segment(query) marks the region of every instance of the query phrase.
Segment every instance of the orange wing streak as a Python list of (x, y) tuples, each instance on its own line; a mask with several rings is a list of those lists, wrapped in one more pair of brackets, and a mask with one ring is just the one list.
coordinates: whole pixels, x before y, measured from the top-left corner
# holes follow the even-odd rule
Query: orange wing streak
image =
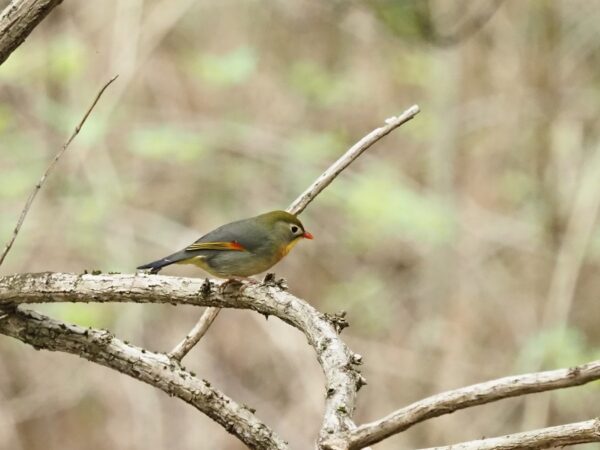
[(236, 241), (233, 241), (229, 243), (232, 250), (244, 251), (245, 249), (240, 243)]
[(200, 250), (226, 250), (241, 251), (245, 251), (245, 249), (239, 242), (235, 241), (228, 242), (201, 242), (192, 244), (185, 249), (189, 251)]

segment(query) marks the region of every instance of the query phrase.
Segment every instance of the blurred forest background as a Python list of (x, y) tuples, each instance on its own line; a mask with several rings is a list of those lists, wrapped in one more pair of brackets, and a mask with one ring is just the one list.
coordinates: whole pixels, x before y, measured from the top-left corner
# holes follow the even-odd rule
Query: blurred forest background
[[(286, 206), (347, 147), (391, 116), (418, 102), (423, 113), (372, 148), (307, 208), (301, 218), (316, 240), (303, 242), (276, 269), (294, 293), (326, 312), (346, 310), (351, 326), (342, 334), (353, 350), (365, 356), (363, 372), (369, 383), (359, 394), (356, 422), (372, 420), (427, 395), (500, 376), (572, 365), (600, 357), (600, 225), (597, 220), (600, 196), (600, 0), (412, 1), (293, 1), (105, 0), (62, 3), (0, 68), (0, 242), (7, 240), (30, 190), (104, 82), (119, 74), (40, 194), (1, 273), (92, 270), (132, 272), (136, 266), (179, 248), (222, 223)], [(8, 338), (0, 336), (0, 448), (14, 450), (63, 449), (241, 449), (241, 444), (209, 419), (182, 402), (110, 370), (70, 356), (36, 351)], [(321, 371), (302, 334), (278, 321), (249, 312), (225, 310), (184, 364), (237, 400), (247, 404), (295, 448), (311, 449), (320, 423), (324, 396)], [(429, 421), (374, 447), (381, 450), (431, 446), (588, 419), (598, 415), (599, 383), (563, 391), (504, 401)], [(79, 324), (108, 328), (124, 339), (153, 350), (168, 351), (185, 335), (201, 314), (200, 309), (152, 305), (64, 305), (40, 306), (45, 313)], [(173, 267), (163, 273), (202, 277), (206, 274), (189, 267)]]

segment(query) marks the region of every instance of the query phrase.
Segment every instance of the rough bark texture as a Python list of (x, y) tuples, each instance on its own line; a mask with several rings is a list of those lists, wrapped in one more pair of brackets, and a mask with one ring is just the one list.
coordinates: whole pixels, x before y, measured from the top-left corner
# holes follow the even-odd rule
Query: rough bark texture
[(501, 399), (568, 387), (576, 386), (600, 379), (600, 361), (596, 361), (586, 364), (564, 369), (506, 377), (477, 384), (431, 396), (400, 409), (377, 421), (365, 424), (349, 432), (335, 437), (325, 443), (325, 448), (329, 450), (353, 450), (362, 448), (380, 441), (392, 435), (403, 431), (418, 423), (430, 418), (451, 413), (457, 410), (492, 402)]
[(140, 274), (136, 275), (124, 274), (103, 275), (52, 273), (20, 274), (0, 278), (0, 306), (34, 303), (67, 302), (121, 302), (162, 303), (249, 309), (268, 315), (273, 315), (302, 331), (313, 348), (325, 375), (325, 412), (320, 436), (321, 440), (353, 428), (351, 419), (355, 406), (356, 392), (364, 381), (354, 366), (361, 363), (360, 355), (352, 353), (340, 338), (338, 332), (344, 323), (343, 319), (324, 315), (307, 303), (286, 292), (283, 285), (275, 281), (260, 285), (228, 286), (224, 291), (218, 282), (189, 278)]
[(52, 9), (61, 4), (63, 0), (13, 0), (4, 10), (0, 15), (0, 65), (4, 62), (17, 47), (22, 44), (35, 27), (47, 16)]
[(227, 431), (235, 435), (249, 447), (255, 449), (288, 449), (287, 444), (275, 434), (251, 412), (211, 386), (207, 381), (201, 380), (185, 370), (165, 355), (152, 352), (127, 344), (116, 338), (108, 331), (91, 329), (66, 324), (31, 311), (18, 309), (0, 315), (0, 332), (29, 344), (35, 348), (71, 353), (113, 369), (149, 384), (188, 403), (207, 415), (224, 427)]
[[(39, 348), (69, 352), (120, 371), (159, 388), (190, 403), (214, 419), (252, 448), (286, 448), (286, 444), (252, 414), (183, 369), (175, 359), (125, 344), (106, 332), (67, 325), (40, 315), (18, 309), (18, 305), (36, 303), (67, 302), (128, 302), (184, 304), (202, 306), (250, 309), (266, 315), (273, 315), (302, 331), (313, 348), (325, 375), (325, 411), (319, 442), (319, 448), (333, 450), (360, 449), (400, 432), (422, 421), (458, 410), (511, 397), (579, 385), (600, 379), (600, 360), (570, 368), (508, 377), (477, 384), (432, 396), (400, 409), (380, 420), (355, 427), (351, 419), (354, 410), (356, 393), (363, 380), (354, 366), (361, 363), (361, 356), (352, 353), (337, 335), (346, 324), (343, 318), (322, 314), (310, 305), (286, 292), (283, 283), (270, 278), (262, 285), (233, 285), (221, 286), (222, 282), (155, 275), (109, 275), (42, 273), (0, 277), (0, 333), (10, 335)], [(544, 448), (553, 445), (568, 445), (576, 443), (598, 441), (597, 422), (590, 421), (487, 440), (461, 444), (472, 446), (454, 448), (524, 448)]]
[(503, 436), (494, 438), (484, 439), (455, 444), (450, 446), (436, 447), (422, 450), (508, 450), (525, 449), (532, 450), (537, 449), (556, 448), (579, 444), (595, 442), (600, 442), (600, 418), (587, 421), (563, 425)]

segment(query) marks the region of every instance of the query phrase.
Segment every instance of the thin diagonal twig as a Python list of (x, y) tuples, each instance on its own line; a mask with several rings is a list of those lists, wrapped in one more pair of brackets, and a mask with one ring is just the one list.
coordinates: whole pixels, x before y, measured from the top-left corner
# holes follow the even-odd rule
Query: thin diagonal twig
[[(347, 167), (365, 151), (378, 141), (396, 129), (416, 116), (420, 110), (418, 105), (413, 105), (400, 115), (386, 119), (386, 125), (375, 129), (361, 139), (349, 149), (325, 171), (295, 200), (288, 206), (287, 211), (296, 215), (300, 214), (317, 195), (321, 192)], [(219, 308), (207, 308), (193, 329), (168, 355), (179, 361), (196, 345), (209, 328), (219, 312)]]
[(35, 186), (26, 202), (14, 229), (11, 237), (8, 241), (0, 257), (0, 267), (11, 249), (17, 237), (23, 223), (36, 197), (47, 178), (50, 172), (65, 152), (73, 140), (79, 133), (81, 129), (102, 95), (109, 85), (117, 79), (119, 75), (117, 75), (112, 78), (100, 89), (92, 103), (89, 107), (69, 138), (62, 147), (51, 162), (36, 185)]
[(400, 115), (386, 119), (386, 125), (375, 129), (365, 136), (355, 144), (343, 155), (336, 161), (303, 192), (286, 210), (295, 215), (300, 214), (315, 197), (321, 192), (347, 167), (365, 151), (378, 141), (400, 126), (414, 118), (420, 111), (418, 105), (413, 105)]
[(198, 322), (186, 337), (167, 355), (171, 358), (180, 361), (198, 342), (204, 335), (220, 311), (220, 308), (213, 308), (209, 307), (204, 312)]

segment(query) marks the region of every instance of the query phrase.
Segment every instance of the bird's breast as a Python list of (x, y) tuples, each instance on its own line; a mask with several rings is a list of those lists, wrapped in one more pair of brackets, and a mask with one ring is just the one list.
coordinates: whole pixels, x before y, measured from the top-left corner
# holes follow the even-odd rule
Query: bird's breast
[(282, 258), (288, 254), (292, 249), (299, 241), (301, 239), (297, 238), (295, 239), (289, 243), (282, 246), (280, 259), (281, 258)]

